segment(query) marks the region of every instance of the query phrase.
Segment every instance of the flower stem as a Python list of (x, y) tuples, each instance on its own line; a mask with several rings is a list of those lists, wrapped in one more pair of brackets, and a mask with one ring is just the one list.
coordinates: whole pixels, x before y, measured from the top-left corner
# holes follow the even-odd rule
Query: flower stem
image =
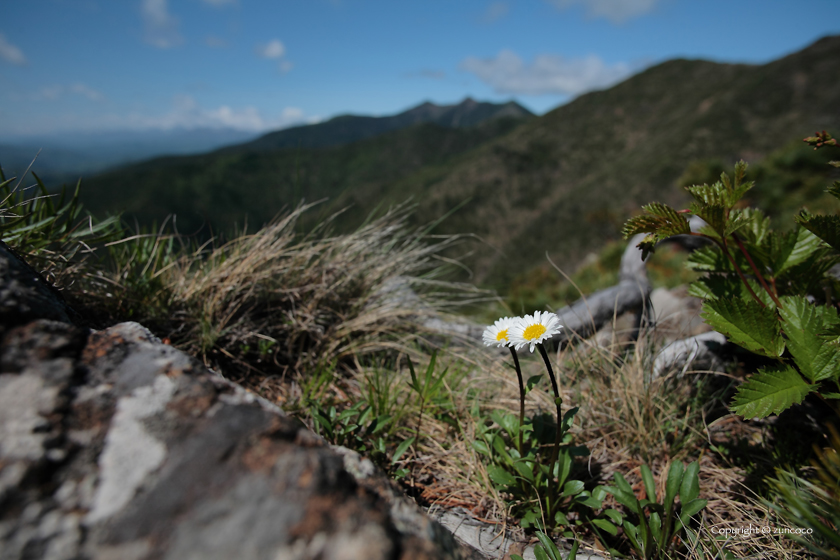
[(525, 389), (520, 365), (517, 354), (514, 347), (510, 346), (509, 348), (513, 359), (518, 379), (520, 395), (520, 406), (518, 436), (518, 449), (520, 458), (522, 458), (523, 449), (523, 429), (525, 405)]
[(555, 440), (549, 464), (549, 484), (551, 489), (547, 498), (548, 519), (553, 519), (554, 508), (556, 505), (554, 502), (554, 490), (556, 490), (551, 480), (553, 476), (555, 465), (559, 455), (559, 449), (562, 438), (562, 421), (561, 402), (558, 385), (549, 359), (543, 345), (538, 345), (540, 352), (545, 364), (551, 381), (555, 399), (556, 412), (557, 418)]

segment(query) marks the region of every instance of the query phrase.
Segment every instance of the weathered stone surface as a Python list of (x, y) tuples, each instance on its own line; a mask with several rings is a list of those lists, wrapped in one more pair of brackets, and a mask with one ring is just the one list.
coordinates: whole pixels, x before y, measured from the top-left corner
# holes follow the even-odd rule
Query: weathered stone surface
[(70, 324), (41, 320), (7, 331), (0, 353), (0, 559), (33, 558), (145, 559), (149, 558), (332, 559), (387, 559), (466, 558), (448, 531), (426, 517), (417, 506), (403, 497), (371, 463), (347, 450), (333, 448), (271, 404), (211, 373), (190, 357), (162, 343), (136, 323), (126, 323), (92, 334)]
[(38, 319), (50, 319), (72, 324), (79, 317), (65, 302), (59, 292), (47, 283), (36, 271), (9, 249), (5, 243), (0, 240), (0, 335), (6, 329)]

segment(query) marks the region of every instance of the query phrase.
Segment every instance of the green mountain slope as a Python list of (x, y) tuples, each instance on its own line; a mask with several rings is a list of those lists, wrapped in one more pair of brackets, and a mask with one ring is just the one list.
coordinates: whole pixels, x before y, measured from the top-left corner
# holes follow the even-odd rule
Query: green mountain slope
[(675, 184), (688, 164), (694, 160), (716, 158), (729, 164), (741, 158), (754, 162), (791, 141), (825, 128), (836, 129), (840, 122), (840, 37), (825, 38), (797, 53), (762, 66), (732, 65), (693, 60), (673, 60), (649, 69), (608, 90), (587, 94), (529, 123), (485, 147), (430, 185), (409, 177), (393, 187), (398, 192), (420, 192), (421, 214), (434, 217), (466, 197), (472, 201), (442, 226), (450, 231), (470, 231), (481, 235), (492, 249), (481, 252), (473, 263), (478, 281), (503, 286), (523, 271), (546, 261), (545, 253), (566, 269), (609, 239), (618, 237), (618, 228), (626, 217), (638, 212), (640, 205), (655, 200), (676, 204), (686, 199)]
[[(523, 124), (522, 118), (498, 117), (471, 128), (448, 128), (433, 124), (420, 124), (347, 145), (319, 149), (289, 148), (266, 151), (225, 150), (197, 156), (160, 158), (122, 168), (84, 181), (83, 196), (84, 205), (96, 215), (125, 210), (127, 219), (136, 219), (142, 224), (161, 223), (168, 214), (176, 214), (179, 232), (187, 233), (230, 230), (235, 224), (258, 226), (270, 220), (285, 207), (293, 206), (301, 199), (311, 202), (326, 198), (332, 202), (321, 205), (320, 215), (342, 209), (348, 204), (342, 193), (351, 192), (369, 193), (365, 201), (340, 217), (337, 226), (347, 228), (360, 224), (378, 201), (378, 193), (386, 191), (401, 178), (427, 166), (441, 165)], [(403, 193), (398, 197), (403, 200), (412, 193)], [(319, 214), (310, 214), (314, 221)]]
[(120, 206), (146, 221), (176, 212), (181, 232), (196, 230), (205, 220), (220, 229), (245, 219), (257, 226), (302, 197), (310, 201), (329, 196), (332, 209), (353, 205), (337, 225), (347, 228), (361, 220), (375, 205), (401, 202), (410, 196), (418, 203), (417, 222), (428, 222), (469, 201), (439, 227), (442, 232), (476, 233), (484, 240), (469, 261), (478, 282), (503, 287), (517, 276), (546, 263), (546, 252), (562, 267), (569, 270), (589, 252), (616, 238), (622, 221), (652, 199), (679, 205), (685, 199), (676, 184), (690, 162), (715, 159), (727, 165), (741, 158), (753, 162), (793, 140), (825, 128), (837, 130), (840, 120), (840, 37), (828, 37), (786, 58), (759, 66), (714, 63), (700, 60), (672, 60), (651, 68), (610, 89), (587, 94), (545, 115), (525, 121), (498, 118), (473, 128), (449, 128), (428, 124), (398, 130), (354, 143), (327, 148), (232, 149), (195, 157), (158, 159), (88, 180), (85, 191), (86, 206), (98, 212)]

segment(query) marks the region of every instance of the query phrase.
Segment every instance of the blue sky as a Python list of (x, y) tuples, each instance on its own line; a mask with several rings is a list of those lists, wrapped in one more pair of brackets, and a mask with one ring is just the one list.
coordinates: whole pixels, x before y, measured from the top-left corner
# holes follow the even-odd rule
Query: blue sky
[(680, 56), (728, 62), (763, 63), (797, 50), (826, 35), (840, 33), (839, 0), (420, 0), (0, 0), (0, 138), (103, 130), (229, 127), (258, 132), (348, 113), (377, 115), (394, 114), (426, 100), (441, 104), (453, 104), (467, 97), (500, 102), (512, 99), (541, 114), (586, 91), (606, 87), (651, 64)]

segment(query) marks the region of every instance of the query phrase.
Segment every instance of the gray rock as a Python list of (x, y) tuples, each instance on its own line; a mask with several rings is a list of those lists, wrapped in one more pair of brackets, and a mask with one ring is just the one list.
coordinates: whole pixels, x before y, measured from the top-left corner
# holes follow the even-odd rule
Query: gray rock
[(42, 276), (14, 253), (4, 242), (0, 241), (0, 329), (4, 330), (37, 319), (50, 319), (67, 323), (72, 323), (78, 319), (78, 315), (67, 305), (59, 292), (45, 281)]
[(0, 559), (34, 558), (323, 559), (468, 558), (449, 532), (428, 518), (371, 463), (348, 450), (330, 446), (272, 404), (211, 373), (192, 358), (164, 344), (136, 323), (124, 323), (92, 334), (70, 324), (39, 320), (7, 331), (0, 352)]

